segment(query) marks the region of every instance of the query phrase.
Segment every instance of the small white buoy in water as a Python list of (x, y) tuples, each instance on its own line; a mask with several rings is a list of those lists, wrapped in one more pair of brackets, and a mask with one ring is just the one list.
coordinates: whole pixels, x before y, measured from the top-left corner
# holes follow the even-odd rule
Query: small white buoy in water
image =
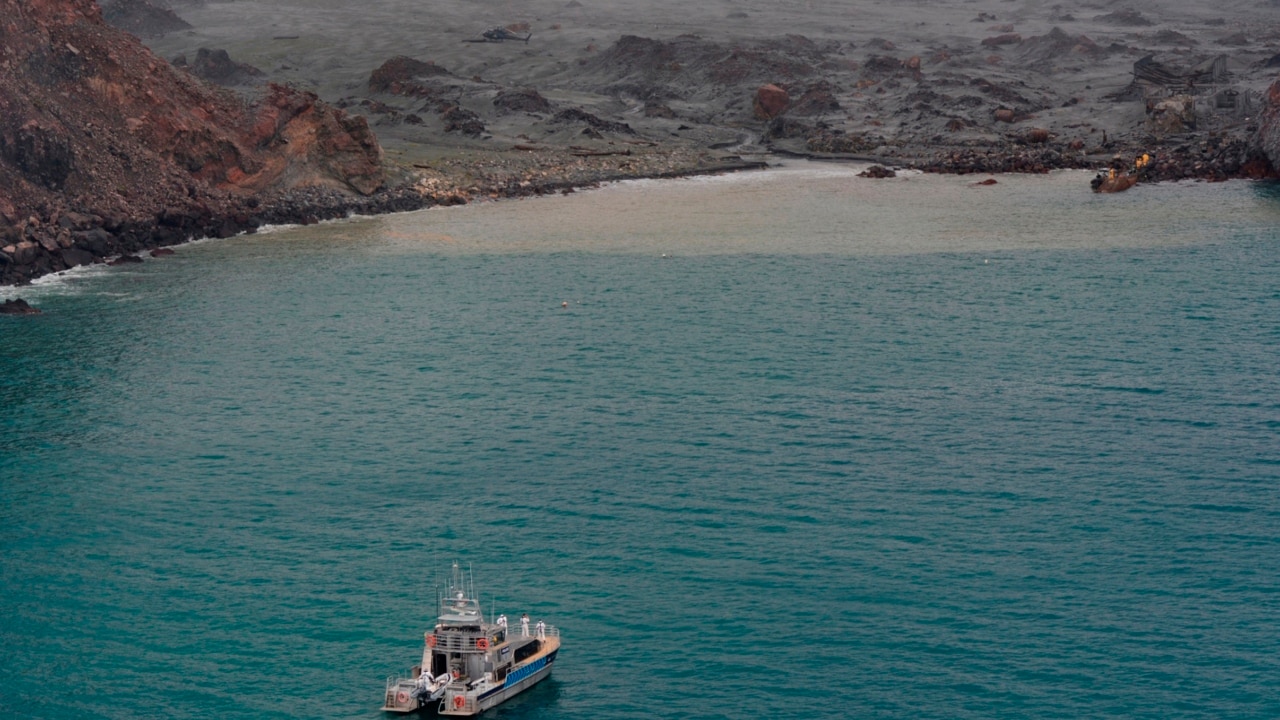
[(567, 309), (568, 305), (568, 303), (567, 301), (563, 301), (561, 307)]

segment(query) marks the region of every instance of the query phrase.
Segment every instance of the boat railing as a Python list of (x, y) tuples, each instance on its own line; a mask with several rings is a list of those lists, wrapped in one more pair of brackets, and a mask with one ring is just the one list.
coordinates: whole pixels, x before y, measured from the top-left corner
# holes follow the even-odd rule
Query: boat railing
[(448, 633), (436, 633), (434, 646), (437, 651), (458, 652), (477, 650), (477, 641), (489, 637), (484, 633), (476, 632), (472, 633), (448, 632)]
[[(531, 626), (527, 635), (522, 634), (518, 626), (509, 632), (512, 637), (538, 637), (538, 631), (535, 626)], [(560, 629), (556, 626), (546, 624), (544, 633), (546, 637), (560, 637)]]
[[(489, 639), (489, 634), (477, 632), (463, 632), (451, 631), (449, 632), (436, 632), (433, 648), (438, 651), (453, 652), (459, 652), (474, 651), (478, 649), (477, 642), (482, 639)], [(547, 625), (545, 631), (545, 637), (560, 637), (560, 630), (557, 626)], [(523, 636), (518, 626), (506, 630), (508, 639)], [(531, 625), (527, 637), (538, 637), (537, 628)]]

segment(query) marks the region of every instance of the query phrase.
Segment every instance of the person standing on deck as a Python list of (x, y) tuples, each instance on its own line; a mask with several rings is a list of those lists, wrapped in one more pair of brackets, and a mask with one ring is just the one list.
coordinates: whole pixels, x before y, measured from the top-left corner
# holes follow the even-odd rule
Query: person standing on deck
[(497, 618), (496, 624), (505, 630), (507, 627), (507, 619), (504, 613)]
[(522, 636), (529, 636), (529, 618), (527, 613), (523, 613), (521, 619), (521, 630)]
[(546, 628), (545, 621), (539, 620), (536, 625), (537, 635), (540, 640), (546, 640), (546, 633), (545, 635)]

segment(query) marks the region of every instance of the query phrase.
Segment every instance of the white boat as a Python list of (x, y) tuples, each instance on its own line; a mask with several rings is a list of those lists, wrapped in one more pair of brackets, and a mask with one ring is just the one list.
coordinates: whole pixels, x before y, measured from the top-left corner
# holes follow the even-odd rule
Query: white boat
[(526, 616), (515, 628), (508, 628), (505, 615), (492, 622), (486, 622), (472, 583), (466, 582), (458, 565), (454, 562), (449, 587), (441, 594), (439, 614), (434, 628), (426, 632), (422, 662), (412, 670), (409, 677), (392, 677), (387, 680), (383, 712), (403, 713), (432, 708), (440, 715), (473, 716), (498, 705), (549, 676), (560, 647), (559, 629), (540, 622), (531, 627)]

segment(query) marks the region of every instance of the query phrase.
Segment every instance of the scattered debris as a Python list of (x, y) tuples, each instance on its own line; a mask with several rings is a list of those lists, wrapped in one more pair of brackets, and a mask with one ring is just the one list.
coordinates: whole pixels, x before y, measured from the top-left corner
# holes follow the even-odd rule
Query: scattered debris
[(470, 39), (465, 42), (485, 42), (498, 43), (510, 40), (516, 40), (528, 43), (533, 33), (529, 32), (522, 36), (505, 27), (495, 27), (483, 32), (480, 39)]

